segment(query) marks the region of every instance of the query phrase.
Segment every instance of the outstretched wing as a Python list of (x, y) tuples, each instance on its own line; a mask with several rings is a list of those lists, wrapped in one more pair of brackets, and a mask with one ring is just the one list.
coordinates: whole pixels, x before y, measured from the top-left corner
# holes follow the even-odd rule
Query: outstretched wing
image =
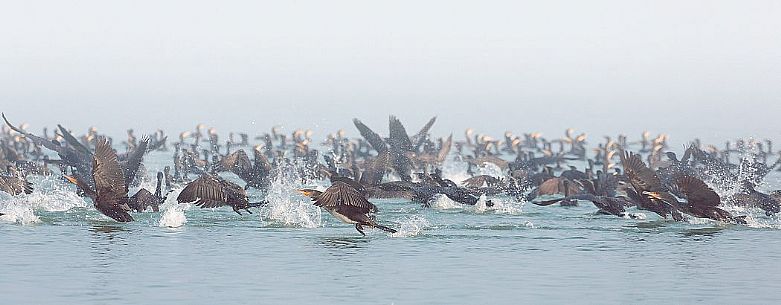
[(652, 170), (641, 160), (640, 155), (629, 152), (621, 152), (620, 155), (621, 161), (626, 175), (629, 179), (631, 184), (639, 194), (645, 191), (655, 192), (662, 191), (661, 182), (660, 180), (653, 170)]
[(452, 145), (452, 134), (448, 136), (448, 137), (444, 142), (443, 140), (442, 146), (438, 152), (437, 155), (437, 162), (444, 162), (451, 149)]
[(389, 143), (391, 149), (400, 152), (404, 152), (411, 151), (412, 147), (412, 143), (402, 123), (394, 116), (390, 116), (389, 121)]
[(426, 136), (429, 132), (429, 131), (435, 122), (437, 118), (438, 117), (434, 116), (427, 122), (415, 136), (413, 136), (411, 140), (414, 146), (414, 149), (417, 151), (422, 144), (426, 138)]
[(356, 118), (353, 120), (354, 124), (359, 131), (363, 138), (367, 140), (372, 147), (379, 152), (387, 151), (387, 145), (383, 139), (375, 132)]
[(124, 164), (125, 181), (126, 185), (130, 185), (135, 178), (137, 172), (143, 160), (143, 156), (147, 151), (147, 147), (150, 141), (150, 137), (144, 136), (140, 142), (133, 151), (128, 154)]
[(360, 178), (360, 183), (364, 185), (371, 186), (377, 185), (381, 183), (389, 163), (389, 153), (385, 151), (380, 153), (376, 159), (372, 161), (370, 165), (365, 168)]
[(97, 139), (95, 155), (93, 157), (93, 164), (92, 173), (95, 183), (95, 207), (104, 214), (118, 221), (126, 222), (134, 220), (127, 212), (131, 210), (128, 204), (128, 190), (125, 184), (125, 178), (123, 172), (116, 155), (109, 142), (104, 136)]
[(720, 203), (720, 196), (711, 188), (700, 179), (687, 175), (681, 175), (675, 179), (675, 186), (684, 194), (690, 205), (697, 205), (718, 206)]
[(225, 170), (230, 171), (236, 173), (241, 173), (246, 172), (252, 169), (252, 165), (250, 160), (247, 154), (243, 149), (239, 149), (220, 160), (219, 165), (221, 170)]
[(92, 173), (95, 181), (96, 191), (99, 196), (101, 192), (114, 194), (127, 197), (127, 187), (125, 183), (125, 176), (115, 153), (108, 141), (105, 137), (100, 137), (97, 141), (95, 153), (93, 157), (93, 164)]
[(229, 193), (246, 197), (246, 192), (240, 186), (223, 179), (218, 176), (206, 173), (202, 175), (197, 179), (187, 184), (185, 188), (180, 193), (176, 200), (180, 203), (193, 202), (197, 206), (204, 208), (214, 208), (226, 205), (229, 198)]
[(314, 205), (326, 208), (336, 208), (344, 206), (350, 206), (360, 208), (365, 213), (376, 211), (376, 207), (371, 203), (357, 190), (348, 184), (347, 183), (336, 181), (320, 195), (315, 201)]
[(13, 177), (6, 177), (0, 176), (0, 191), (3, 191), (12, 195), (17, 195), (23, 192), (27, 194), (32, 193), (33, 189), (32, 184), (25, 180), (19, 178)]

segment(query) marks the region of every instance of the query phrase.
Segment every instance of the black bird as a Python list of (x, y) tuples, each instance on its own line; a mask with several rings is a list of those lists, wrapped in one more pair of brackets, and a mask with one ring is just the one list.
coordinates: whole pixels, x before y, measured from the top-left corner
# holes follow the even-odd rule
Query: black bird
[(673, 197), (662, 186), (661, 181), (654, 171), (649, 168), (642, 160), (640, 155), (629, 152), (620, 151), (620, 156), (622, 165), (632, 187), (627, 189), (627, 195), (637, 204), (638, 208), (654, 212), (666, 219), (670, 214), (675, 221), (682, 221), (683, 217), (675, 205), (671, 205), (669, 200), (664, 200), (660, 197)]
[(63, 146), (58, 142), (54, 140), (49, 140), (29, 133), (11, 124), (2, 113), (2, 117), (9, 128), (21, 134), (26, 138), (33, 142), (35, 145), (42, 146), (57, 153), (62, 164), (73, 167), (77, 169), (76, 176), (92, 188), (94, 188), (94, 184), (91, 177), (92, 155), (91, 151), (73, 137), (63, 128), (60, 130), (65, 130), (63, 133), (64, 138), (71, 146)]
[[(635, 204), (624, 197), (616, 197), (617, 180), (615, 176), (598, 171), (596, 180), (581, 180), (585, 193), (581, 193), (557, 199), (537, 202), (531, 201), (538, 205), (548, 205), (567, 200), (577, 200), (590, 201), (599, 209), (598, 213), (609, 214), (621, 217), (626, 216), (625, 207)], [(569, 182), (564, 180), (564, 185), (565, 191), (569, 186)]]
[(262, 151), (260, 147), (254, 147), (254, 165), (250, 160), (246, 152), (242, 148), (226, 156), (219, 161), (216, 166), (218, 170), (225, 170), (230, 171), (246, 182), (245, 189), (252, 187), (260, 189), (265, 189), (270, 183), (269, 176), (272, 170), (272, 165)]
[(159, 206), (167, 199), (167, 195), (170, 191), (164, 196), (162, 194), (162, 185), (163, 173), (158, 171), (157, 178), (157, 183), (155, 193), (153, 194), (147, 190), (148, 189), (143, 188), (138, 191), (132, 196), (129, 199), (128, 205), (134, 210), (138, 212), (143, 212), (150, 206), (154, 212), (159, 212)]
[(208, 173), (204, 173), (197, 179), (187, 184), (176, 199), (180, 203), (187, 203), (192, 202), (201, 208), (214, 208), (226, 205), (230, 205), (237, 214), (242, 215), (240, 210), (245, 210), (251, 214), (250, 207), (257, 207), (265, 205), (265, 201), (250, 203), (246, 192), (243, 188), (236, 184), (226, 180), (217, 175)]
[(716, 192), (701, 180), (692, 176), (686, 175), (680, 175), (675, 180), (675, 187), (679, 190), (686, 202), (674, 202), (682, 211), (693, 216), (703, 218), (707, 218), (720, 221), (737, 223), (742, 224), (746, 224), (744, 217), (734, 217), (728, 212), (717, 207), (721, 204), (721, 198)]
[(357, 231), (365, 236), (363, 230), (363, 226), (375, 227), (384, 231), (392, 233), (398, 232), (396, 230), (377, 224), (372, 214), (377, 212), (377, 207), (366, 199), (364, 194), (346, 181), (334, 181), (331, 186), (322, 192), (311, 189), (301, 189), (300, 192), (314, 201), (314, 205), (323, 208), (335, 217), (345, 223), (354, 224)]
[(97, 140), (95, 153), (93, 157), (92, 174), (95, 186), (94, 190), (85, 180), (77, 177), (65, 176), (68, 181), (75, 184), (84, 191), (85, 195), (91, 198), (97, 210), (106, 215), (120, 222), (129, 222), (134, 220), (128, 212), (131, 210), (128, 204), (128, 192), (123, 171), (115, 153), (108, 141), (105, 137), (101, 137)]

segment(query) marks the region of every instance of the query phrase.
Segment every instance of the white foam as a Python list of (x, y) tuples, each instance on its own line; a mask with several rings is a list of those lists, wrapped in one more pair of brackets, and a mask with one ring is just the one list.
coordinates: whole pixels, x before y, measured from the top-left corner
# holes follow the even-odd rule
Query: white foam
[(409, 216), (400, 222), (400, 225), (396, 233), (391, 234), (392, 237), (410, 237), (419, 235), (423, 233), (423, 229), (431, 225), (426, 218), (416, 215), (412, 215), (414, 216)]

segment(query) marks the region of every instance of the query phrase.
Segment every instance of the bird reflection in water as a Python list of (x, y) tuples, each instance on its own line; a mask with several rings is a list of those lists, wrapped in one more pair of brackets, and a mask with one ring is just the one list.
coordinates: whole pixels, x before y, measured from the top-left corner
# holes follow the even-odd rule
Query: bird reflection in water
[(705, 238), (711, 238), (716, 236), (722, 232), (725, 229), (721, 227), (710, 227), (706, 228), (689, 229), (683, 232), (682, 231), (682, 236), (689, 239), (699, 240)]
[(345, 249), (356, 249), (365, 248), (365, 246), (369, 241), (369, 239), (354, 237), (329, 237), (322, 240), (321, 244), (326, 248)]
[[(124, 235), (130, 231), (125, 227), (118, 225), (110, 225), (102, 223), (96, 223), (88, 230), (92, 233), (93, 239), (91, 242), (91, 247), (98, 255), (98, 260), (101, 261), (110, 262), (112, 258), (112, 251), (118, 246), (124, 246), (128, 244), (125, 241)], [(114, 253), (118, 253), (120, 251), (113, 251)]]
[(113, 225), (97, 224), (96, 225), (91, 226), (90, 231), (96, 233), (109, 233), (105, 235), (110, 239), (113, 239), (114, 235), (110, 233), (123, 232), (128, 230), (124, 228), (125, 227)]

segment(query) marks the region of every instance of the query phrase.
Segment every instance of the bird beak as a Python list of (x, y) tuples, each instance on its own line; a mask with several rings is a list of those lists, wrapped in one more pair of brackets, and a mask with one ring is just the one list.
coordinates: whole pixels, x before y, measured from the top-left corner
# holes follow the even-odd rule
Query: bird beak
[(311, 195), (311, 191), (303, 189), (300, 189), (297, 191), (304, 195), (308, 197)]
[(76, 178), (72, 177), (73, 176), (64, 175), (64, 179), (65, 177), (70, 183), (77, 184), (77, 182)]
[(655, 192), (644, 191), (643, 194), (644, 195), (648, 196), (654, 199), (663, 200), (659, 193)]

